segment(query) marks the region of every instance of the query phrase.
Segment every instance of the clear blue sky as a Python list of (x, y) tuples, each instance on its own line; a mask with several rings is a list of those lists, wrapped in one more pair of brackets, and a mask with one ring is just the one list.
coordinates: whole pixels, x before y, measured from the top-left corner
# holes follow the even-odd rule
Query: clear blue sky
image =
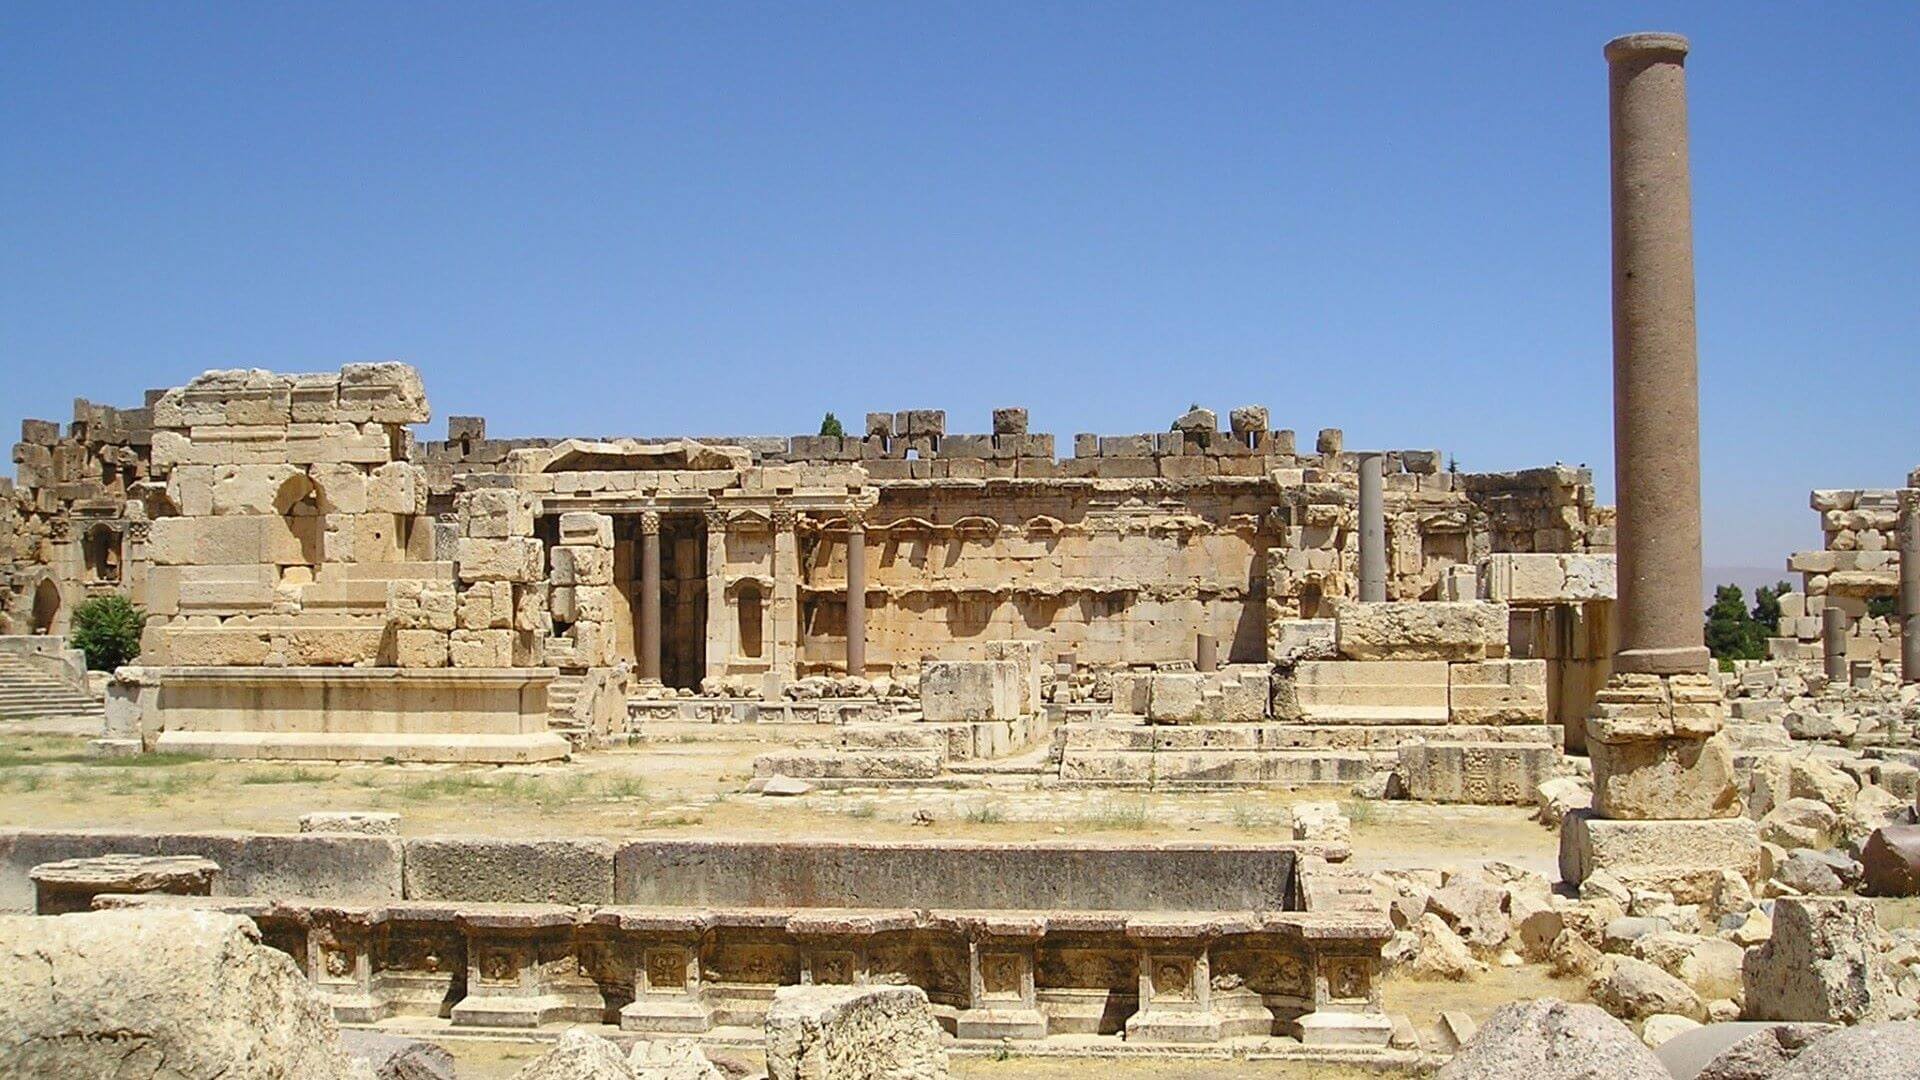
[(944, 406), (951, 431), (986, 431), (991, 407), (1022, 403), (1046, 432), (1162, 430), (1187, 405), (1269, 404), (1278, 427), (1344, 426), (1350, 446), (1440, 446), (1473, 470), (1585, 461), (1612, 497), (1604, 40), (1623, 31), (1664, 28), (1689, 34), (1710, 565), (1772, 565), (1818, 538), (1804, 495), (1811, 486), (1894, 486), (1920, 459), (1920, 9), (1910, 5), (1289, 5), (910, 3), (883, 5), (7, 4), (0, 19), (0, 419), (68, 415), (74, 395), (124, 404), (211, 367), (319, 368), (397, 357), (423, 369), (436, 415), (484, 413), (496, 434), (812, 432), (822, 413)]

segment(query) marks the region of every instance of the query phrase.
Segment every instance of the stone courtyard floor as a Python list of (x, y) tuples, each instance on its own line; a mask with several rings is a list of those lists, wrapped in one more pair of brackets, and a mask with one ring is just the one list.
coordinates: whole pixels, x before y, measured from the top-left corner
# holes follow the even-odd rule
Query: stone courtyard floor
[(302, 813), (320, 810), (398, 811), (404, 835), (457, 832), (517, 836), (609, 836), (684, 835), (774, 838), (1040, 840), (1163, 840), (1255, 843), (1283, 837), (1290, 802), (1337, 800), (1354, 822), (1354, 868), (1451, 867), (1499, 857), (1555, 877), (1556, 834), (1532, 821), (1527, 807), (1458, 807), (1356, 800), (1342, 788), (1173, 792), (1024, 788), (825, 791), (785, 798), (744, 794), (753, 760), (766, 744), (728, 737), (629, 746), (583, 754), (573, 762), (527, 766), (480, 766), (242, 762), (150, 755), (127, 758), (91, 758), (82, 737), (51, 735), (0, 735), (0, 822), (36, 828), (232, 829), (290, 833)]

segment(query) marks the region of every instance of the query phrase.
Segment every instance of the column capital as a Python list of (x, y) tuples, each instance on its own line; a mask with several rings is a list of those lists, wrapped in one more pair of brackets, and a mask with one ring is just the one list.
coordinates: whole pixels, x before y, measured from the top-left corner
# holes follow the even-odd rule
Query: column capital
[(705, 508), (703, 514), (707, 528), (711, 531), (725, 530), (730, 516), (727, 511), (716, 506)]
[(846, 511), (846, 517), (849, 529), (859, 531), (865, 528), (868, 516), (868, 509), (863, 506), (854, 505), (848, 507)]
[(1604, 48), (1604, 55), (1609, 63), (1618, 63), (1632, 60), (1670, 58), (1681, 62), (1690, 50), (1690, 41), (1682, 35), (1668, 32), (1641, 32), (1624, 35), (1610, 40)]
[(639, 527), (642, 535), (656, 535), (660, 532), (661, 524), (661, 516), (657, 510), (648, 509), (641, 512), (639, 516)]
[(796, 529), (798, 521), (798, 514), (794, 509), (788, 506), (777, 505), (771, 509), (769, 517), (774, 530), (778, 532), (791, 532)]
[(143, 520), (136, 520), (127, 522), (126, 529), (126, 536), (128, 540), (138, 543), (145, 543), (149, 538), (151, 522)]

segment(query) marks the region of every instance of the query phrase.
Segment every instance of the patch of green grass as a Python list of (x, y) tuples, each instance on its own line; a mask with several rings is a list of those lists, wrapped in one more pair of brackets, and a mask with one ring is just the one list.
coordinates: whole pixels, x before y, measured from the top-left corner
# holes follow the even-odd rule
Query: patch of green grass
[(1278, 828), (1282, 823), (1281, 817), (1271, 812), (1237, 804), (1232, 807), (1232, 821), (1235, 828), (1244, 831), (1268, 831)]
[(618, 801), (644, 800), (646, 788), (645, 781), (635, 777), (613, 777), (601, 781), (598, 787), (598, 794), (602, 799)]
[(240, 778), (239, 783), (245, 785), (287, 784), (292, 783), (316, 783), (325, 781), (325, 775), (315, 770), (303, 768), (279, 769), (251, 772)]
[(454, 773), (398, 784), (389, 789), (398, 797), (411, 801), (424, 801), (442, 798), (468, 796), (493, 789), (494, 785), (478, 775), (467, 773)]
[(1370, 823), (1376, 819), (1377, 807), (1373, 801), (1364, 799), (1347, 802), (1342, 806), (1343, 811), (1351, 823), (1355, 825)]
[(0, 791), (11, 793), (24, 793), (38, 790), (42, 785), (44, 778), (43, 774), (37, 771), (23, 771), (12, 775), (0, 776)]
[(1138, 830), (1146, 827), (1149, 817), (1145, 802), (1141, 800), (1108, 801), (1085, 812), (1079, 817), (1079, 823), (1086, 829), (1113, 831)]
[(971, 824), (1000, 824), (1005, 822), (1005, 815), (998, 807), (984, 801), (970, 805), (964, 814), (964, 820)]
[(192, 778), (181, 774), (150, 776), (137, 773), (123, 773), (115, 778), (108, 789), (110, 793), (118, 795), (140, 794), (167, 797), (179, 795), (187, 791)]

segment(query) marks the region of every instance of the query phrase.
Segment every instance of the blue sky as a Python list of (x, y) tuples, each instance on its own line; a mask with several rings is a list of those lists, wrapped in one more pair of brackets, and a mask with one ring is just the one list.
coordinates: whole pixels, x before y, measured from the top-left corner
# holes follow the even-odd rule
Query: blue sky
[(1160, 431), (1189, 404), (1268, 404), (1279, 427), (1345, 427), (1349, 446), (1439, 446), (1472, 470), (1587, 462), (1612, 497), (1604, 40), (1632, 29), (1673, 29), (1689, 36), (1709, 565), (1770, 565), (1818, 539), (1807, 488), (1894, 485), (1920, 460), (1920, 119), (1920, 10), (1910, 5), (687, 4), (683, 5), (277, 4), (12, 4), (0, 11), (0, 418), (68, 417), (73, 396), (124, 404), (211, 367), (329, 368), (353, 360), (403, 358), (424, 370), (436, 415), (483, 412), (496, 434), (812, 432), (823, 414), (944, 406), (951, 431), (986, 431), (992, 406), (1028, 405), (1036, 431)]

